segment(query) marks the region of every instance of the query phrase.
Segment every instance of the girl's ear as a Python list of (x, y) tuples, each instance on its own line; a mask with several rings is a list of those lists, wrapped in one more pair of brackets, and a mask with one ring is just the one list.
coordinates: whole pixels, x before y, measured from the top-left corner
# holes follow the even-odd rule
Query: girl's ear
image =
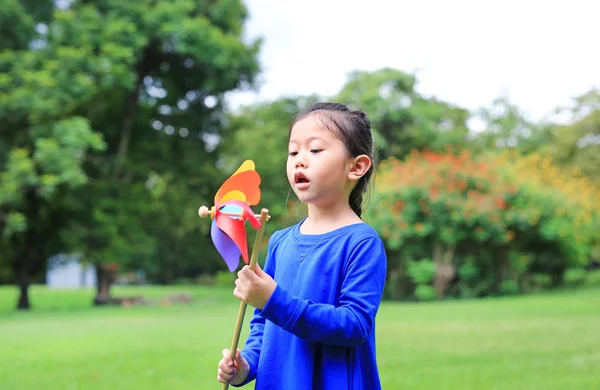
[(359, 156), (352, 158), (350, 168), (348, 174), (348, 179), (352, 181), (356, 181), (360, 179), (364, 175), (368, 172), (372, 165), (371, 159), (366, 155), (359, 155)]

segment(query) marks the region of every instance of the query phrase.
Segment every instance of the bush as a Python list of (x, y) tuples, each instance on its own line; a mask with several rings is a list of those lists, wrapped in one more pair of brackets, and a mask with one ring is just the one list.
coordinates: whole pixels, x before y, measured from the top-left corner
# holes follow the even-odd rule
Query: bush
[(432, 281), (436, 271), (436, 266), (430, 259), (424, 259), (416, 262), (409, 262), (407, 269), (408, 273), (412, 279), (416, 284), (428, 284)]
[(506, 295), (514, 295), (519, 293), (519, 285), (516, 281), (512, 280), (505, 280), (501, 283), (500, 290), (501, 294)]
[(600, 287), (600, 269), (596, 269), (594, 270), (588, 271), (585, 277), (585, 282), (583, 283), (587, 286), (594, 287)]
[(206, 273), (201, 273), (196, 279), (196, 283), (199, 285), (206, 286), (210, 286), (215, 284), (215, 278), (213, 275)]
[(532, 281), (533, 289), (536, 291), (542, 290), (547, 288), (551, 286), (552, 284), (552, 280), (551, 276), (546, 274), (541, 273), (537, 273), (532, 275)]
[[(428, 284), (430, 276), (434, 278), (434, 289), (440, 296), (449, 293), (459, 296), (479, 296), (499, 293), (510, 294), (527, 290), (530, 282), (536, 289), (550, 287), (566, 280), (573, 281), (577, 274), (564, 275), (567, 270), (582, 268), (587, 264), (600, 243), (600, 192), (585, 179), (560, 170), (547, 158), (536, 154), (523, 157), (510, 152), (488, 153), (476, 156), (467, 151), (445, 154), (415, 151), (403, 161), (391, 159), (382, 162), (377, 173), (377, 186), (371, 202), (378, 205), (367, 209), (365, 217), (383, 238), (390, 255), (388, 269), (400, 275), (408, 274), (417, 286)], [(410, 262), (416, 258), (428, 258), (428, 262)], [(543, 280), (534, 274), (544, 274)], [(403, 289), (394, 287), (396, 293)]]
[(415, 296), (418, 300), (423, 301), (430, 301), (436, 299), (436, 295), (434, 290), (432, 286), (421, 284), (416, 286), (415, 291)]
[(235, 272), (224, 271), (220, 271), (215, 275), (214, 280), (214, 284), (215, 286), (224, 287), (234, 287), (235, 285), (235, 281), (237, 277), (237, 273)]
[(566, 271), (564, 275), (564, 281), (565, 285), (570, 286), (577, 286), (582, 284), (585, 280), (586, 272), (584, 268), (571, 268)]

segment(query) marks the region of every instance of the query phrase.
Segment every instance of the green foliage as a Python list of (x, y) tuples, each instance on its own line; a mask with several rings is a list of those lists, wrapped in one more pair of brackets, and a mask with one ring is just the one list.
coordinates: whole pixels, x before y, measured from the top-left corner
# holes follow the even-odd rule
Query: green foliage
[(472, 115), (483, 123), (484, 130), (474, 133), (469, 143), (469, 148), (479, 152), (484, 152), (494, 148), (509, 149), (524, 155), (534, 155), (540, 153), (551, 157), (557, 165), (570, 169), (576, 176), (585, 175), (599, 186), (600, 174), (600, 143), (597, 138), (600, 130), (600, 93), (596, 87), (591, 90), (572, 99), (573, 103), (570, 107), (560, 107), (556, 109), (557, 113), (572, 118), (570, 122), (558, 124), (546, 121), (535, 123), (528, 119), (521, 109), (512, 103), (504, 96), (499, 97), (493, 101), (490, 107), (480, 109)]
[(545, 123), (535, 123), (529, 120), (519, 107), (510, 102), (506, 96), (500, 96), (492, 101), (490, 107), (483, 108), (476, 111), (472, 116), (483, 123), (484, 131), (480, 131), (473, 134), (470, 146), (472, 150), (476, 150), (480, 152), (498, 148), (516, 150), (524, 154), (532, 153), (543, 149), (547, 147), (551, 141), (551, 137), (552, 125)]
[(500, 293), (504, 295), (514, 295), (520, 292), (519, 284), (517, 281), (513, 280), (505, 280), (501, 282), (500, 287)]
[(20, 192), (26, 188), (31, 186), (35, 186), (38, 182), (39, 178), (36, 174), (35, 165), (26, 149), (20, 148), (13, 148), (8, 154), (4, 171), (0, 172), (0, 205), (18, 204), (20, 197)]
[(532, 284), (531, 288), (533, 291), (537, 291), (549, 288), (552, 284), (552, 278), (550, 275), (543, 273), (534, 273), (531, 277), (531, 284)]
[(574, 123), (554, 127), (552, 143), (548, 148), (548, 152), (558, 164), (574, 169), (592, 180), (600, 188), (600, 138), (600, 94), (600, 90), (593, 89), (587, 93), (575, 99), (576, 103), (575, 107), (570, 110), (575, 119)]
[(565, 285), (570, 286), (574, 286), (581, 285), (585, 280), (586, 276), (586, 272), (584, 268), (570, 268), (565, 271), (564, 277), (564, 281)]
[(416, 76), (394, 69), (384, 68), (373, 72), (359, 71), (351, 73), (348, 80), (339, 93), (331, 99), (356, 105), (365, 111), (371, 120), (376, 137), (379, 159), (385, 159), (389, 157), (403, 158), (413, 149), (420, 150), (424, 148), (437, 151), (441, 151), (450, 144), (460, 149), (467, 141), (467, 129), (466, 122), (469, 116), (468, 111), (433, 98), (427, 98), (416, 92)]
[(418, 284), (426, 284), (430, 283), (435, 275), (435, 264), (429, 259), (424, 259), (415, 262), (409, 261), (407, 265), (407, 272), (414, 282)]
[[(0, 10), (0, 281), (13, 281), (15, 275), (42, 274), (46, 257), (57, 252), (81, 252), (86, 260), (121, 271), (144, 269), (151, 280), (164, 283), (222, 271), (224, 266), (210, 239), (210, 222), (198, 220), (196, 211), (200, 205), (211, 206), (216, 189), (244, 159), (254, 159), (262, 178), (261, 207), (268, 207), (273, 217), (266, 234), (297, 221), (307, 212), (291, 192), (284, 172), (289, 124), (295, 114), (322, 97), (288, 97), (227, 112), (223, 98), (229, 90), (251, 88), (259, 70), (257, 55), (262, 40), (249, 42), (241, 37), (248, 11), (240, 0), (154, 2), (76, 1), (59, 3), (49, 0), (6, 0)], [(456, 157), (441, 164), (428, 160), (400, 174), (399, 188), (377, 190), (371, 204), (378, 205), (371, 216), (385, 237), (391, 265), (386, 294), (393, 297), (416, 296), (423, 300), (446, 294), (467, 297), (515, 291), (522, 291), (579, 280), (577, 270), (600, 258), (599, 225), (596, 194), (598, 145), (590, 141), (598, 131), (599, 94), (595, 90), (576, 99), (573, 123), (559, 126), (549, 123), (531, 123), (520, 109), (504, 98), (495, 99), (490, 108), (475, 114), (484, 120), (486, 130), (476, 135), (467, 133), (468, 110), (417, 93), (417, 76), (393, 69), (353, 72), (337, 95), (327, 98), (360, 106), (371, 118), (381, 159), (395, 158), (411, 162), (411, 150)], [(521, 158), (506, 155), (503, 161), (493, 156), (497, 148), (514, 149)], [(586, 185), (572, 185), (574, 176), (590, 178)], [(393, 212), (382, 212), (385, 202), (396, 203)], [(463, 150), (473, 150), (479, 159), (464, 158)], [(554, 157), (553, 164), (544, 163), (546, 154)], [(573, 172), (562, 176), (556, 172), (565, 168)], [(428, 259), (407, 265), (406, 259)], [(389, 177), (376, 185), (397, 182)], [(543, 283), (535, 274), (546, 275)]]
[(4, 232), (3, 233), (5, 238), (10, 238), (14, 234), (22, 233), (27, 230), (27, 225), (25, 216), (21, 213), (12, 211), (8, 213), (6, 217)]
[(234, 283), (237, 277), (237, 275), (238, 274), (227, 271), (221, 271), (217, 272), (214, 279), (215, 283), (215, 286), (224, 287), (228, 287), (233, 288), (235, 287)]
[[(1, 259), (16, 267), (35, 268), (56, 250), (65, 252), (78, 251), (101, 267), (117, 267), (121, 270), (146, 268), (152, 276), (163, 281), (173, 281), (179, 272), (214, 271), (219, 265), (215, 250), (205, 263), (197, 261), (198, 246), (209, 246), (208, 225), (199, 223), (196, 211), (201, 204), (208, 204), (222, 177), (213, 170), (219, 154), (207, 145), (207, 135), (217, 135), (224, 120), (223, 96), (229, 90), (251, 86), (258, 70), (257, 57), (260, 41), (246, 42), (242, 39), (242, 27), (247, 16), (246, 7), (238, 0), (202, 2), (183, 0), (172, 3), (145, 0), (133, 2), (100, 1), (96, 2), (73, 1), (58, 8), (55, 2), (11, 1), (0, 6), (2, 46), (0, 61), (0, 228), (12, 248), (11, 257)], [(45, 248), (35, 255), (27, 249), (32, 247)], [(56, 232), (48, 236), (44, 231), (51, 228)]]
[(591, 287), (600, 287), (600, 269), (596, 269), (589, 271), (586, 273), (585, 280), (585, 285)]
[(434, 288), (432, 286), (423, 284), (420, 284), (416, 286), (415, 291), (415, 297), (420, 301), (431, 301), (436, 299), (436, 296)]

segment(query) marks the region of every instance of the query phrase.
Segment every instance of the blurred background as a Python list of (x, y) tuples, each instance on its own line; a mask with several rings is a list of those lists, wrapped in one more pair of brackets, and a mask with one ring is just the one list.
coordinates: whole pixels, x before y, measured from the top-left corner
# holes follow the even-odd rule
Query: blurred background
[(388, 276), (377, 328), (381, 377), (385, 389), (600, 389), (600, 95), (600, 53), (596, 50), (598, 5), (585, 1), (431, 1), (411, 2), (219, 0), (134, 1), (4, 0), (0, 8), (0, 389), (194, 389), (217, 388), (216, 367), (223, 348), (229, 348), (239, 302), (231, 295), (235, 273), (230, 273), (210, 239), (210, 221), (198, 218), (198, 207), (212, 204), (217, 189), (245, 159), (253, 159), (262, 180), (260, 205), (273, 215), (264, 237), (303, 218), (305, 210), (290, 190), (285, 174), (288, 127), (294, 115), (317, 100), (339, 101), (364, 110), (371, 119), (377, 142), (376, 177), (366, 199), (364, 219), (380, 233), (388, 252)]

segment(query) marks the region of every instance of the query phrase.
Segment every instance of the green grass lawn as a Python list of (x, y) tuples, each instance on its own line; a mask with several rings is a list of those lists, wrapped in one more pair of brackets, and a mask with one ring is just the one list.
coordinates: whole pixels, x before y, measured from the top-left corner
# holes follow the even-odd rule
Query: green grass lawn
[[(188, 305), (155, 306), (124, 308), (90, 308), (93, 291), (51, 291), (36, 285), (30, 294), (34, 310), (26, 313), (15, 312), (16, 288), (0, 286), (0, 389), (87, 389), (221, 389), (216, 380), (216, 365), (223, 349), (230, 345), (239, 303), (227, 290), (206, 287), (128, 288), (114, 289), (117, 295), (143, 295), (154, 298), (185, 291), (193, 293), (194, 301)], [(562, 389), (585, 390), (600, 389), (600, 288), (521, 297), (421, 304), (383, 303), (377, 322), (378, 353), (383, 389), (456, 389), (541, 390)], [(244, 341), (251, 312), (249, 307), (242, 336)]]

